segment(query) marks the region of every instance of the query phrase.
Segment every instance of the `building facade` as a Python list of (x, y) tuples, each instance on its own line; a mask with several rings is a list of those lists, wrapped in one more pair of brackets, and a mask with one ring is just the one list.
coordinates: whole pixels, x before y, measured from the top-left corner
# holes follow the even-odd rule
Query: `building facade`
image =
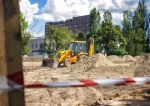
[(48, 33), (48, 27), (51, 26), (64, 27), (68, 27), (70, 31), (74, 32), (72, 33), (76, 33), (83, 32), (81, 33), (85, 34), (89, 33), (90, 29), (90, 15), (87, 15), (83, 16), (74, 17), (71, 19), (67, 20), (64, 22), (65, 21), (55, 22), (47, 22), (45, 25), (45, 35), (49, 34)]
[(31, 39), (29, 43), (29, 45), (30, 51), (29, 56), (44, 56), (45, 55), (45, 51), (41, 49), (41, 46), (44, 42), (44, 37), (35, 37), (31, 38)]

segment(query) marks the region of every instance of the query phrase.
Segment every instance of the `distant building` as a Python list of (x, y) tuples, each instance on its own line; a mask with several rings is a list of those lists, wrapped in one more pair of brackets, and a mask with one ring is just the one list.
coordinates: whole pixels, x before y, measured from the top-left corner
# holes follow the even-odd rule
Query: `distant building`
[(71, 19), (67, 20), (64, 22), (65, 21), (55, 22), (47, 22), (45, 26), (45, 35), (49, 34), (48, 33), (48, 26), (52, 26), (63, 27), (68, 27), (70, 31), (71, 30), (73, 33), (77, 33), (82, 32), (83, 34), (87, 34), (90, 30), (90, 15), (87, 15), (83, 16), (74, 17)]
[(43, 56), (45, 52), (45, 51), (40, 48), (40, 47), (44, 41), (44, 37), (35, 37), (31, 38), (29, 45), (30, 51), (29, 56)]

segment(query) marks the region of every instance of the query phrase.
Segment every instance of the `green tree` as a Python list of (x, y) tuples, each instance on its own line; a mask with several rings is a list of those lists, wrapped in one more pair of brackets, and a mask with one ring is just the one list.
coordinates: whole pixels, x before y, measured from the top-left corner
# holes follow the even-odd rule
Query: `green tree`
[(113, 54), (119, 55), (123, 55), (127, 54), (126, 49), (126, 47), (127, 43), (125, 38), (122, 33), (122, 31), (120, 27), (121, 26), (115, 25), (113, 25), (113, 29), (114, 37), (116, 37), (117, 46), (114, 50), (114, 54), (112, 51)]
[(131, 38), (132, 34), (131, 35), (132, 27), (132, 19), (131, 12), (126, 10), (126, 11), (123, 12), (123, 19), (122, 26), (123, 24), (122, 32), (127, 44), (126, 47), (126, 52), (127, 50), (128, 54), (132, 54), (132, 47), (133, 49), (132, 45), (133, 47), (132, 42), (132, 36)]
[(76, 38), (77, 40), (81, 41), (85, 41), (86, 39), (83, 33), (81, 32), (79, 32)]
[(25, 19), (24, 15), (21, 13), (20, 14), (20, 21), (21, 35), (21, 39), (22, 43), (21, 41), (22, 45), (22, 55), (27, 55), (28, 54), (30, 50), (28, 46), (31, 36), (31, 33), (27, 30), (28, 26), (28, 23)]
[(100, 19), (101, 19), (99, 11), (97, 11), (95, 7), (91, 10), (90, 15), (90, 34), (88, 34), (89, 36), (87, 36), (87, 38), (88, 40), (91, 35), (93, 35), (94, 36), (95, 42), (94, 41), (95, 45), (95, 52), (98, 52), (100, 48), (99, 47), (98, 42), (98, 38), (97, 34), (100, 27)]
[(101, 28), (101, 29), (98, 34), (100, 34), (98, 35), (102, 37), (99, 37), (99, 42), (101, 46), (102, 50), (103, 48), (107, 54), (112, 54), (121, 55), (125, 54), (125, 50), (126, 42), (122, 34), (122, 32), (120, 26), (114, 25), (113, 25), (112, 21), (112, 17), (111, 12), (107, 11), (105, 11), (103, 17), (104, 17), (104, 21), (102, 21)]
[(99, 11), (97, 11), (95, 7), (91, 10), (90, 15), (90, 33), (91, 35), (95, 35), (95, 37), (97, 33), (100, 25), (100, 18), (101, 20)]
[(64, 49), (70, 41), (74, 40), (75, 39), (75, 35), (68, 30), (68, 28), (64, 27), (59, 27), (49, 26), (48, 33), (48, 35), (46, 35), (44, 45), (43, 43), (43, 47), (45, 44), (45, 48), (49, 55), (49, 56), (53, 56), (55, 52), (59, 49)]
[(145, 18), (147, 14), (147, 8), (145, 2), (145, 0), (139, 0), (138, 6), (135, 11), (134, 14), (135, 14), (133, 18), (133, 28), (135, 29), (142, 28), (144, 31), (145, 22)]
[(132, 21), (133, 25), (133, 32), (131, 33), (135, 34), (131, 36), (133, 36), (132, 38), (134, 47), (133, 50), (133, 54), (131, 55), (141, 55), (144, 51), (145, 53), (145, 41), (146, 33), (144, 29), (145, 23), (145, 18), (147, 11), (145, 3), (145, 0), (139, 0), (138, 6), (135, 11), (134, 14), (133, 19), (133, 23)]
[(146, 52), (149, 53), (150, 53), (150, 44), (149, 46), (150, 42), (150, 13), (148, 13), (146, 19), (145, 24), (146, 38)]
[(150, 44), (149, 46), (150, 42), (150, 12), (149, 12), (146, 19), (146, 23), (145, 27), (146, 33), (146, 52), (149, 53), (150, 53)]

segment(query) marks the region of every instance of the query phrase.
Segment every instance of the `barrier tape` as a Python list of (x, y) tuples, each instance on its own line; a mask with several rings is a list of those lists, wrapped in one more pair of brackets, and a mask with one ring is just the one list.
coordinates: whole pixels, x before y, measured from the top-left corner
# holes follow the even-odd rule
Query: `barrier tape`
[(40, 88), (55, 87), (86, 87), (99, 85), (102, 86), (115, 86), (130, 85), (137, 85), (150, 84), (150, 77), (144, 77), (146, 78), (140, 77), (142, 78), (127, 78), (113, 79), (93, 80), (80, 80), (74, 81), (58, 82), (52, 82), (40, 84), (36, 84), (26, 85), (25, 88)]
[(5, 91), (20, 90), (26, 88), (55, 88), (59, 87), (57, 88), (66, 87), (85, 87), (94, 86), (98, 85), (103, 87), (104, 86), (114, 86), (131, 85), (137, 85), (150, 84), (150, 77), (146, 77), (132, 78), (126, 78), (110, 79), (106, 79), (90, 80), (79, 80), (73, 81), (57, 82), (40, 83), (37, 83), (25, 85), (23, 83), (23, 76), (21, 72), (18, 72), (7, 76), (7, 78), (3, 76), (0, 76), (0, 91)]

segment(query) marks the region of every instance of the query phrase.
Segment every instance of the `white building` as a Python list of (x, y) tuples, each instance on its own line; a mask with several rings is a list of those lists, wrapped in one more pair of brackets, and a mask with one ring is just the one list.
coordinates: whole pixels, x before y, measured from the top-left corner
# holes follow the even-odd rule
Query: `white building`
[(41, 49), (41, 46), (44, 42), (44, 36), (42, 37), (35, 37), (31, 38), (29, 45), (30, 51), (29, 56), (44, 56), (45, 52), (45, 51)]

